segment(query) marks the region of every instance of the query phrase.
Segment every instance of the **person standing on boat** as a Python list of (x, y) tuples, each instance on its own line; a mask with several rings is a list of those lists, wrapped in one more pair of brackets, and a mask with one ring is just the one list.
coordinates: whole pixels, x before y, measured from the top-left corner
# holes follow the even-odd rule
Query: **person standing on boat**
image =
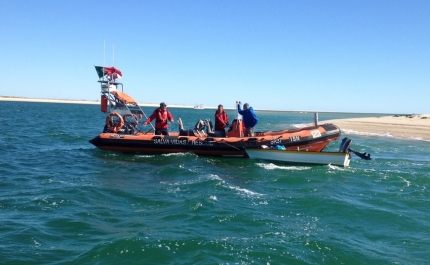
[(246, 102), (243, 106), (243, 111), (240, 106), (240, 102), (237, 102), (237, 105), (238, 113), (242, 115), (245, 128), (245, 131), (244, 136), (247, 137), (253, 137), (254, 135), (254, 128), (258, 122), (258, 119), (252, 107), (247, 103)]
[(218, 108), (215, 113), (215, 131), (220, 131), (223, 137), (224, 135), (225, 137), (225, 129), (229, 124), (229, 119), (227, 114), (224, 110), (223, 107), (224, 106), (220, 104), (218, 107)]
[(171, 122), (175, 121), (174, 120), (172, 115), (167, 109), (166, 103), (162, 102), (161, 104), (160, 102), (160, 107), (154, 110), (153, 114), (142, 124), (146, 125), (155, 119), (156, 120), (155, 127), (155, 134), (158, 135), (169, 135), (168, 130), (168, 119)]

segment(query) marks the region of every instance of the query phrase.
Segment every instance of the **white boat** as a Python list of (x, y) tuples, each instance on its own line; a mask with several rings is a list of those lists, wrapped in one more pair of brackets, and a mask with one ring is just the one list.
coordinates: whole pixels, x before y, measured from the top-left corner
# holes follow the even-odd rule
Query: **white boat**
[(306, 149), (288, 150), (282, 145), (272, 146), (262, 145), (257, 148), (244, 148), (249, 158), (292, 163), (319, 164), (328, 165), (330, 164), (347, 167), (350, 163), (352, 153), (364, 160), (371, 160), (371, 155), (366, 152), (362, 153), (351, 149), (352, 140), (345, 137), (341, 143), (338, 152), (312, 151), (306, 151)]
[(338, 152), (320, 152), (298, 151), (291, 151), (271, 149), (248, 149), (247, 147), (246, 152), (251, 159), (258, 159), (274, 161), (278, 161), (292, 163), (320, 164), (327, 165), (329, 164), (334, 165), (343, 166), (345, 167), (349, 165), (351, 159), (351, 155), (347, 152), (348, 153)]
[(204, 106), (201, 104), (196, 104), (194, 107), (194, 109), (204, 109)]

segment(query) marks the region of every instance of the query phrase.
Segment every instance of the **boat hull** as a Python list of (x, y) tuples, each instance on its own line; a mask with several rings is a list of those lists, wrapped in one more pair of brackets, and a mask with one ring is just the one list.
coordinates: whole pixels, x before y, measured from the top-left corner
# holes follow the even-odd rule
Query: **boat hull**
[(343, 166), (349, 166), (350, 160), (351, 158), (349, 153), (333, 152), (317, 152), (295, 151), (278, 150), (268, 149), (247, 149), (246, 151), (250, 159), (257, 159), (282, 162), (293, 163), (317, 164), (326, 165), (330, 164), (334, 165)]
[(329, 124), (327, 125), (322, 125), (317, 128), (311, 127), (298, 130), (288, 130), (272, 132), (260, 132), (254, 137), (223, 137), (197, 136), (183, 136), (178, 133), (172, 133), (168, 136), (160, 135), (155, 135), (151, 133), (145, 134), (142, 133), (132, 134), (103, 133), (90, 140), (91, 143), (100, 149), (105, 150), (133, 153), (156, 154), (191, 152), (197, 155), (228, 157), (241, 157), (248, 158), (245, 148), (259, 148), (262, 146), (271, 146), (282, 145), (288, 150), (301, 150), (319, 152), (325, 148), (331, 142), (337, 140), (340, 136), (340, 130), (336, 125)]

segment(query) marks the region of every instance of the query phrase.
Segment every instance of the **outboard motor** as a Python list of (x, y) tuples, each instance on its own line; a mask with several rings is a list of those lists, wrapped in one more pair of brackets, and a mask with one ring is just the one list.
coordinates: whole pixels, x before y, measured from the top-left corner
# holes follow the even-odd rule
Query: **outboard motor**
[(343, 153), (347, 153), (349, 151), (352, 141), (352, 140), (346, 137), (344, 138), (343, 139), (339, 148), (339, 152)]
[(367, 152), (361, 153), (350, 148), (352, 141), (352, 140), (346, 137), (342, 140), (339, 150), (339, 152), (345, 153), (349, 153), (349, 152), (353, 153), (359, 157), (365, 160), (371, 160), (371, 156)]

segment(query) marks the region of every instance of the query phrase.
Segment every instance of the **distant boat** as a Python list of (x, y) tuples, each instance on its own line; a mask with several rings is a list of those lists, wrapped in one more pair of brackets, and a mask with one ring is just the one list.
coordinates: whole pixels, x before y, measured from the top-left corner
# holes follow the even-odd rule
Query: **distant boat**
[(196, 104), (194, 107), (194, 109), (204, 109), (204, 106), (201, 104)]

